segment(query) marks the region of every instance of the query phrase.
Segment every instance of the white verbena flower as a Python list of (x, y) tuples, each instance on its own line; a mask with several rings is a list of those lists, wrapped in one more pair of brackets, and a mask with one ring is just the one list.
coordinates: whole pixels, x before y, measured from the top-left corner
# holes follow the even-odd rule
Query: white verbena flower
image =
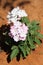
[(12, 35), (8, 35), (13, 38), (15, 42), (16, 41), (17, 42), (21, 40), (24, 41), (26, 38), (28, 32), (28, 28), (25, 24), (18, 21), (19, 22), (15, 22), (15, 24), (10, 27), (10, 32), (8, 33)]
[(27, 16), (27, 12), (26, 14), (25, 10), (23, 10), (18, 7), (16, 8), (14, 8), (10, 13), (9, 11), (7, 17), (9, 22), (8, 23), (14, 22), (12, 23), (14, 23), (19, 20), (22, 18), (20, 17), (26, 17)]

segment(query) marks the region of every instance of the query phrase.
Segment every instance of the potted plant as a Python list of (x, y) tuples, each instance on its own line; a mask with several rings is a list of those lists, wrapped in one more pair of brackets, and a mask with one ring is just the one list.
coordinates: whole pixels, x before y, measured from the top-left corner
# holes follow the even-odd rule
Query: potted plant
[[(3, 31), (1, 35), (3, 36), (4, 40), (4, 44), (8, 46), (9, 49), (10, 47), (10, 55), (9, 56), (11, 61), (14, 57), (18, 57), (18, 55), (21, 57), (26, 58), (26, 57), (30, 52), (32, 50), (36, 48), (36, 42), (39, 46), (41, 43), (40, 39), (42, 39), (43, 37), (42, 33), (41, 35), (39, 31), (40, 31), (40, 26), (38, 22), (34, 20), (35, 21), (30, 22), (30, 21), (27, 16), (27, 12), (26, 14), (25, 10), (21, 10), (19, 7), (15, 8), (10, 12), (8, 13), (7, 17), (8, 21), (8, 25), (6, 26), (5, 27), (4, 33)], [(2, 39), (1, 38), (1, 40), (2, 40)], [(8, 50), (8, 49), (7, 48), (7, 50)]]

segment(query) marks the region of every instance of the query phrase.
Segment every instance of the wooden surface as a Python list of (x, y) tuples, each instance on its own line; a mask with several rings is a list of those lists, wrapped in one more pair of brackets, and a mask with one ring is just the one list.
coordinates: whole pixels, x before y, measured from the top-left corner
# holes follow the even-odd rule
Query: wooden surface
[[(41, 26), (41, 32), (43, 34), (43, 0), (13, 0), (14, 2), (12, 2), (12, 0), (0, 0), (0, 26), (4, 25), (4, 24), (7, 24), (7, 19), (6, 18), (8, 11), (10, 11), (13, 8), (17, 6), (20, 6), (20, 8), (25, 9), (28, 15), (28, 17), (30, 20), (38, 20), (40, 22), (40, 26)], [(5, 52), (0, 52), (0, 65), (43, 65), (43, 43), (39, 47), (37, 46), (36, 50), (35, 51), (32, 51), (30, 55), (28, 55), (26, 59), (23, 60), (23, 59), (20, 59), (19, 63), (16, 59), (13, 59), (10, 63), (7, 62), (7, 56)], [(7, 1), (7, 3), (8, 5), (6, 5), (6, 1)], [(9, 5), (8, 3), (10, 3)], [(5, 6), (6, 5), (6, 6)]]

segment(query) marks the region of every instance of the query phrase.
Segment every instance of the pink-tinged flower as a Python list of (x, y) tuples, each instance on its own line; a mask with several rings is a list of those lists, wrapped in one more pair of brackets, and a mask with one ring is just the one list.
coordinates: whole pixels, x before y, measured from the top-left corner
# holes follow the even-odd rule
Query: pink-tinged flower
[(18, 42), (18, 41), (22, 40), (22, 41), (26, 40), (26, 37), (28, 32), (28, 28), (25, 24), (18, 21), (19, 22), (15, 22), (15, 24), (10, 27), (10, 32), (9, 32), (11, 35), (12, 36), (8, 35), (14, 39), (14, 41)]

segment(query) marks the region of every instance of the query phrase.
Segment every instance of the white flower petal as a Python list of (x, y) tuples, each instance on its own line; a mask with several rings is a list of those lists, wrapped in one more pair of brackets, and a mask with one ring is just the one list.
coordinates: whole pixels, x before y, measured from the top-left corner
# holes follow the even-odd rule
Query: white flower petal
[(15, 14), (13, 15), (17, 14), (17, 12), (19, 9), (19, 7), (15, 8), (11, 11), (11, 14)]
[(17, 36), (15, 36), (13, 37), (14, 41), (18, 42), (19, 41), (19, 37)]
[(18, 14), (19, 17), (26, 17), (27, 15), (25, 11), (23, 10), (19, 10), (17, 14)]
[(16, 8), (15, 8), (10, 12), (8, 12), (7, 18), (9, 19), (7, 20), (13, 23), (21, 19), (21, 17), (26, 17), (27, 16), (27, 12), (26, 14), (25, 10), (23, 10), (18, 7)]

